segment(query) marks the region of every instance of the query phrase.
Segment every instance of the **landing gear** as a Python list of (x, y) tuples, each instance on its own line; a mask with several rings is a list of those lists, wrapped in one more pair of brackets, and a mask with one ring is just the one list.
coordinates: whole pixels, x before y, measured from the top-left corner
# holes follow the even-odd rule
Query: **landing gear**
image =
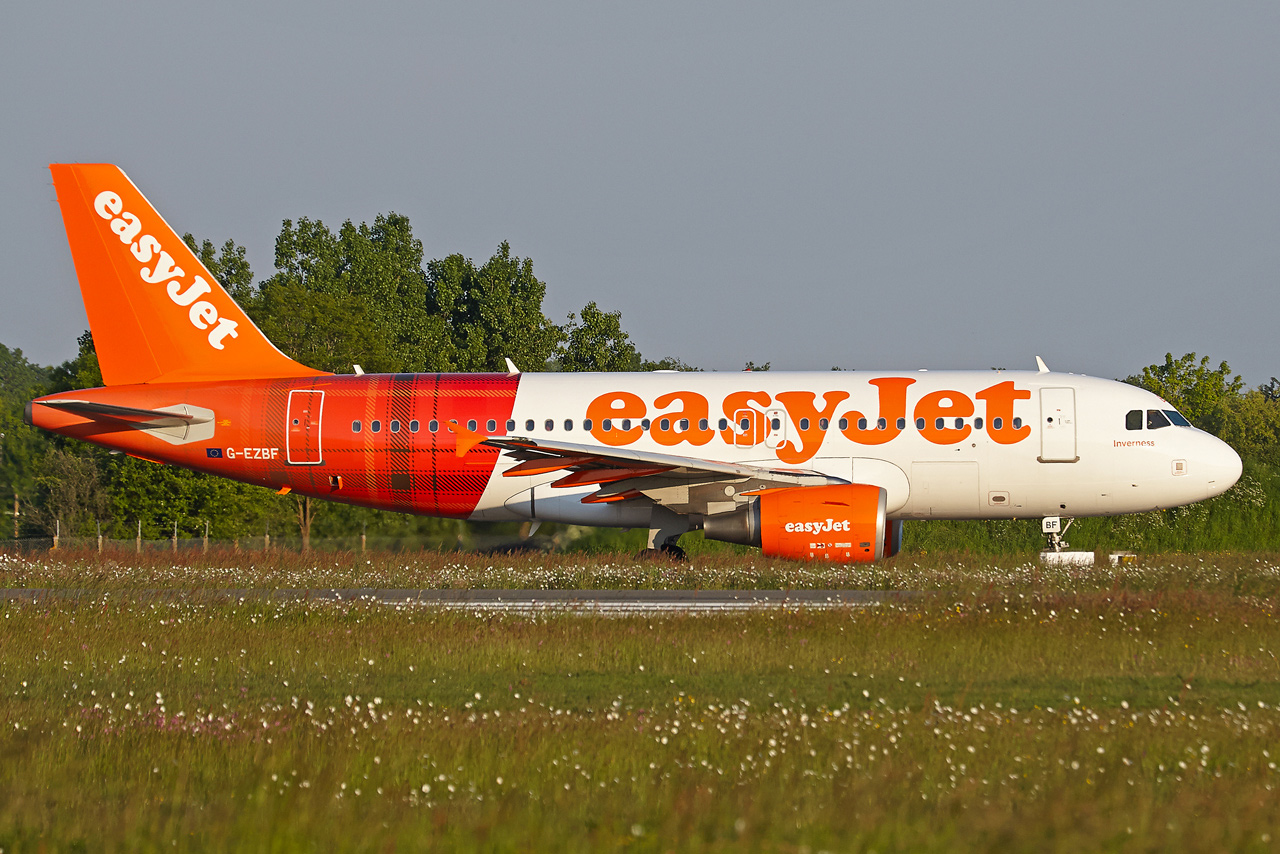
[(1047, 551), (1056, 552), (1061, 552), (1070, 547), (1063, 537), (1075, 520), (1069, 518), (1063, 526), (1061, 516), (1045, 517), (1042, 521), (1042, 533), (1046, 536), (1048, 543)]
[(688, 517), (676, 513), (660, 505), (655, 505), (652, 510), (648, 543), (648, 547), (641, 553), (641, 557), (659, 557), (669, 560), (685, 561), (686, 557), (684, 550), (678, 544), (679, 537), (690, 529), (690, 522)]

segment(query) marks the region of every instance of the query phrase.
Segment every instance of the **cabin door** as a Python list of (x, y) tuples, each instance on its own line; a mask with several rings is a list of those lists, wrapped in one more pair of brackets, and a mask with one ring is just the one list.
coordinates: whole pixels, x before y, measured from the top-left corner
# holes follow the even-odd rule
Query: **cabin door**
[(1077, 445), (1074, 388), (1042, 388), (1040, 392), (1041, 414), (1041, 453), (1039, 458), (1040, 462), (1076, 462), (1079, 458), (1077, 454)]
[(300, 465), (314, 465), (323, 463), (321, 441), (321, 419), (324, 397), (324, 392), (315, 390), (291, 390), (289, 396), (286, 429), (286, 459), (289, 464)]

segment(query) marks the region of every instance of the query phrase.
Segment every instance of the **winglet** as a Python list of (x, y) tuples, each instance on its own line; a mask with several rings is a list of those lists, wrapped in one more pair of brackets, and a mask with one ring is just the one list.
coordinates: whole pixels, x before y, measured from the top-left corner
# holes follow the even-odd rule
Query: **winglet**
[(1036, 357), (1036, 361), (1038, 369), (1038, 373), (1049, 373), (1050, 370), (1045, 363), (1041, 357), (1038, 354)]
[(520, 370), (508, 356), (505, 360), (508, 375), (512, 376), (520, 374)]
[(112, 164), (52, 164), (50, 168), (104, 381), (107, 385), (317, 376), (324, 373), (297, 363), (275, 348), (123, 172)]

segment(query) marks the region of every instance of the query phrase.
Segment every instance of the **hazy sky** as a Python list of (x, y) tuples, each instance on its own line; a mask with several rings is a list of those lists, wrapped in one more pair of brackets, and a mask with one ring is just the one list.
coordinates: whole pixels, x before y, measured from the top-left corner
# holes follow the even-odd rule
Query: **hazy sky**
[(181, 233), (246, 245), (257, 277), (271, 274), (275, 239), (284, 218), (365, 221), (390, 210), (408, 215), (430, 258), (460, 252), (482, 263), (505, 238), (547, 284), (546, 312), (558, 321), (590, 300), (623, 313), (623, 323), (646, 357), (677, 356), (705, 368), (739, 370), (747, 358), (782, 368), (1032, 368), (1038, 353), (1054, 368), (1120, 378), (1172, 351), (1226, 360), (1253, 385), (1280, 373), (1275, 321), (1280, 270), (1280, 3), (697, 3), (145, 2), (7, 3), (0, 13), (0, 200), (0, 341), (45, 364), (69, 358), (86, 323), (46, 163), (115, 161)]

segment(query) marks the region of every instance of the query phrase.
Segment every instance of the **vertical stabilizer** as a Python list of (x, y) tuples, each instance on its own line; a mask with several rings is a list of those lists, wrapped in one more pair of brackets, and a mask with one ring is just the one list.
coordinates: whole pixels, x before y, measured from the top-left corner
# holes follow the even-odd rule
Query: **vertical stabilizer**
[(297, 363), (274, 347), (120, 169), (112, 164), (54, 164), (50, 167), (105, 384), (109, 385), (311, 376), (323, 373)]

